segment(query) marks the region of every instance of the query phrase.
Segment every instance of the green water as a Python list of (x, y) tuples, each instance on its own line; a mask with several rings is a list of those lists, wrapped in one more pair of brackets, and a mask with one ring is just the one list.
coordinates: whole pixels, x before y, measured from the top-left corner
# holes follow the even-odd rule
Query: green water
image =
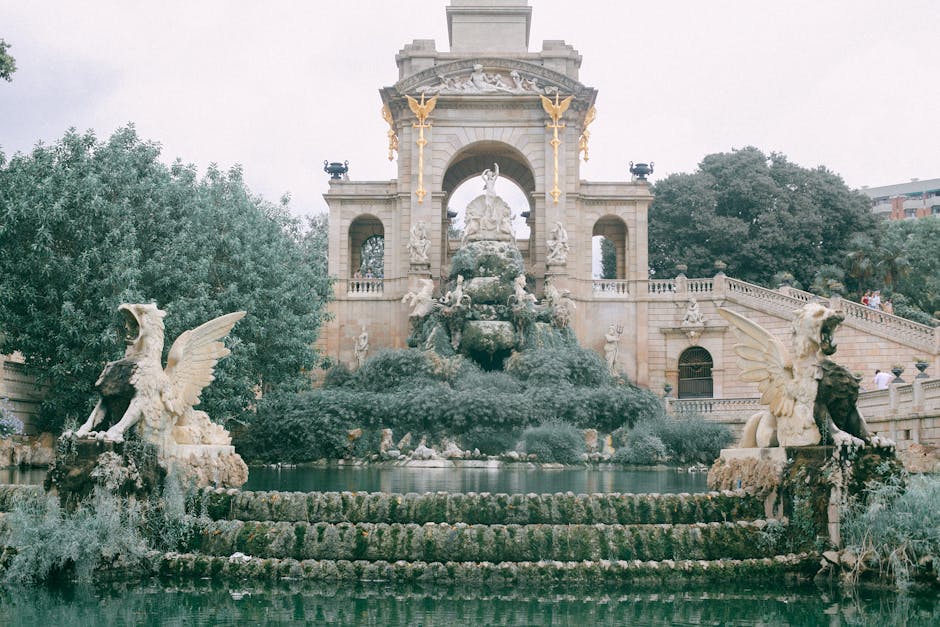
[(377, 582), (355, 586), (290, 582), (267, 586), (249, 584), (225, 586), (203, 581), (188, 585), (153, 582), (142, 586), (130, 585), (111, 587), (7, 588), (0, 591), (0, 624), (24, 626), (195, 625), (372, 625), (377, 626), (538, 625), (756, 625), (940, 625), (940, 602), (934, 597), (905, 597), (886, 593), (845, 596), (811, 586), (789, 587), (758, 587), (751, 581), (720, 586), (685, 588), (666, 584), (658, 589), (600, 590), (463, 590), (416, 587), (391, 587)]
[(650, 470), (626, 470), (618, 468), (569, 468), (553, 470), (509, 466), (499, 469), (467, 468), (428, 468), (352, 466), (306, 468), (251, 468), (245, 490), (314, 491), (352, 491), (398, 493), (449, 492), (505, 493), (510, 494), (571, 492), (578, 493), (693, 493), (706, 491), (706, 473), (678, 471), (674, 469)]

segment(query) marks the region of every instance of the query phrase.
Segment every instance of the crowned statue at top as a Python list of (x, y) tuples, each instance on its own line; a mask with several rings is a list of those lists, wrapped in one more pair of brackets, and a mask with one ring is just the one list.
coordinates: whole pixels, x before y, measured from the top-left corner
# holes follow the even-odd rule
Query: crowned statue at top
[(466, 221), (463, 242), (486, 240), (507, 241), (513, 241), (512, 218), (510, 207), (502, 198), (496, 195), (495, 188), (496, 182), (499, 176), (499, 166), (494, 163), (493, 170), (487, 169), (482, 173), (484, 184), (484, 194), (477, 197), (468, 204), (466, 211)]

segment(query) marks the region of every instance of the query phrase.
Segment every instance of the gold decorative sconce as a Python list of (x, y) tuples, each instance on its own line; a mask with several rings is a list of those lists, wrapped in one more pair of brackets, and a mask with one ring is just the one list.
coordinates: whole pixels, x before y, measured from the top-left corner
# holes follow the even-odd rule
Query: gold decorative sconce
[(424, 130), (432, 126), (426, 122), (428, 117), (436, 105), (437, 99), (436, 95), (425, 103), (425, 94), (422, 92), (420, 103), (410, 95), (406, 95), (410, 109), (415, 115), (418, 120), (417, 124), (412, 124), (413, 128), (419, 129), (419, 136), (416, 142), (419, 149), (418, 180), (418, 187), (415, 193), (418, 198), (418, 202), (422, 203), (423, 199), (427, 192), (423, 187), (423, 154), (424, 148), (428, 143), (424, 136)]
[(550, 193), (555, 203), (557, 204), (562, 191), (558, 188), (558, 148), (561, 142), (558, 136), (558, 129), (566, 127), (564, 123), (559, 123), (559, 121), (569, 107), (573, 99), (573, 95), (569, 96), (559, 102), (559, 93), (556, 89), (554, 103), (547, 97), (543, 95), (540, 96), (543, 108), (548, 115), (552, 119), (552, 124), (546, 124), (546, 129), (553, 129), (553, 138), (550, 142), (553, 148), (554, 158), (554, 172), (553, 187)]

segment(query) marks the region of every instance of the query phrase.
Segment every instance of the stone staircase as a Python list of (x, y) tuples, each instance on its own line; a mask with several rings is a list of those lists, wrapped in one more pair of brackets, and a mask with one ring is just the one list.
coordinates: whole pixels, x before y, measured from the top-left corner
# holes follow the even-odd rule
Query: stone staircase
[(767, 534), (763, 500), (740, 492), (665, 495), (599, 494), (588, 495), (560, 494), (529, 495), (432, 493), (424, 494), (241, 492), (207, 490), (202, 506), (207, 516), (182, 553), (163, 555), (160, 571), (164, 575), (243, 577), (442, 583), (619, 585), (633, 581), (677, 579), (707, 580), (757, 576), (813, 575), (819, 567), (815, 553), (781, 555), (781, 534)]
[[(273, 580), (283, 578), (337, 581), (431, 582), (441, 584), (520, 585), (624, 585), (634, 582), (673, 580), (707, 581), (740, 578), (810, 576), (818, 570), (819, 558), (815, 552), (783, 554), (784, 523), (775, 522), (778, 533), (769, 533), (762, 499), (738, 491), (691, 494), (546, 494), (430, 493), (424, 494), (247, 492), (234, 490), (207, 490), (191, 502), (192, 513), (200, 514), (196, 528), (179, 552), (153, 555), (152, 572), (167, 576)], [(0, 486), (0, 510), (8, 512), (16, 500), (39, 490), (32, 486)]]

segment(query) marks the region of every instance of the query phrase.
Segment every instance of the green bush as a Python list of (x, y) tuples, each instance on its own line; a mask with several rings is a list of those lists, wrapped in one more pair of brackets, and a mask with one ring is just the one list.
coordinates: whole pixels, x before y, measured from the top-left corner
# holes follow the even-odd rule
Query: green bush
[(611, 379), (605, 363), (596, 352), (576, 346), (561, 348), (549, 348), (530, 350), (515, 354), (507, 362), (504, 371), (528, 385), (543, 385), (552, 386), (565, 381), (571, 385), (593, 387), (611, 384)]
[(669, 455), (667, 448), (661, 439), (647, 428), (641, 427), (629, 433), (625, 445), (617, 449), (612, 458), (612, 462), (633, 465), (653, 465), (661, 463), (667, 460)]
[(585, 452), (585, 443), (583, 433), (572, 425), (562, 422), (550, 421), (537, 426), (526, 429), (522, 435), (526, 452), (530, 454), (535, 454), (540, 461), (568, 464), (574, 464), (581, 461), (581, 454)]
[(420, 385), (436, 380), (433, 364), (424, 352), (414, 349), (406, 350), (383, 350), (365, 361), (361, 368), (346, 382), (344, 386), (366, 391), (381, 392), (391, 391), (399, 388)]
[[(916, 476), (908, 479), (906, 490), (904, 477), (871, 486), (864, 496), (853, 503), (842, 513), (842, 537), (844, 544), (862, 558), (859, 562), (870, 559), (878, 563), (881, 568), (892, 575), (898, 587), (904, 589), (911, 583), (912, 577), (918, 574), (918, 565), (921, 560), (931, 559), (935, 570), (940, 556), (940, 495), (940, 478), (933, 476)], [(936, 583), (936, 569), (932, 575)]]
[(338, 363), (327, 370), (324, 376), (323, 383), (323, 388), (337, 388), (345, 386), (353, 378), (353, 373), (344, 363)]
[(673, 418), (669, 417), (655, 423), (653, 433), (658, 436), (666, 447), (671, 463), (695, 463), (710, 464), (719, 456), (721, 449), (731, 444), (735, 438), (726, 425), (707, 421), (699, 415), (692, 415)]
[(462, 449), (471, 451), (477, 448), (483, 455), (497, 455), (512, 450), (519, 439), (522, 432), (521, 430), (510, 429), (488, 426), (477, 425), (470, 428), (458, 438)]

